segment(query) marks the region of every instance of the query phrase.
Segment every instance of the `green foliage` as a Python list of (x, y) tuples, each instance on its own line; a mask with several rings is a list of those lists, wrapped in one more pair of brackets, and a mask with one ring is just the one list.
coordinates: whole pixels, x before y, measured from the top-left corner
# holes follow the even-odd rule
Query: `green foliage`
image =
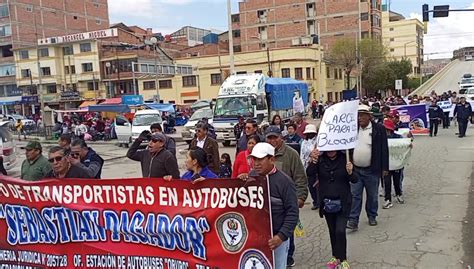
[(356, 51), (357, 45), (354, 39), (342, 38), (343, 39), (338, 39), (332, 47), (328, 58), (330, 62), (343, 67), (346, 79), (345, 80), (347, 84), (346, 86), (348, 90), (350, 87), (350, 78), (349, 80), (350, 75), (357, 65), (357, 53)]

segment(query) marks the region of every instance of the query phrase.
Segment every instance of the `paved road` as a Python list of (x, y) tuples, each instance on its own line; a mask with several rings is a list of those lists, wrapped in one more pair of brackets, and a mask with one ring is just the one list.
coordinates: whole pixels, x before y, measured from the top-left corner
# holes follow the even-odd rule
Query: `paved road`
[(433, 85), (429, 91), (424, 94), (430, 94), (431, 90), (435, 90), (437, 94), (441, 94), (449, 90), (459, 92), (459, 87), (458, 83), (462, 79), (463, 74), (468, 73), (474, 74), (474, 61), (457, 61), (457, 63), (451, 67), (447, 73), (436, 83)]

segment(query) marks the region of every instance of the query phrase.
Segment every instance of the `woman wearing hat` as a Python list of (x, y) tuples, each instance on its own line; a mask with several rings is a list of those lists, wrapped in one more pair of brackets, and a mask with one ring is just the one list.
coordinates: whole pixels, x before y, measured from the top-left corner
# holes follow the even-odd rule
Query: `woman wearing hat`
[[(306, 170), (311, 159), (311, 154), (316, 147), (317, 141), (317, 127), (312, 124), (308, 124), (305, 128), (304, 134), (305, 138), (302, 142), (301, 147), (300, 157), (305, 169)], [(311, 196), (313, 200), (313, 205), (311, 209), (315, 210), (319, 208), (318, 198), (317, 193), (318, 193), (316, 185), (316, 178), (308, 178), (308, 187), (310, 191)]]

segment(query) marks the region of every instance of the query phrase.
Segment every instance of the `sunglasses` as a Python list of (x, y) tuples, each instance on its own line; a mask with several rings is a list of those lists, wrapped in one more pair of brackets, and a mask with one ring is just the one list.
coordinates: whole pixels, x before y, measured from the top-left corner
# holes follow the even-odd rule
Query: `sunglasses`
[(64, 157), (65, 156), (56, 156), (56, 157), (48, 159), (48, 160), (50, 163), (54, 163), (56, 160), (56, 162), (60, 162)]
[(74, 158), (78, 157), (80, 154), (78, 153), (71, 153), (70, 155)]

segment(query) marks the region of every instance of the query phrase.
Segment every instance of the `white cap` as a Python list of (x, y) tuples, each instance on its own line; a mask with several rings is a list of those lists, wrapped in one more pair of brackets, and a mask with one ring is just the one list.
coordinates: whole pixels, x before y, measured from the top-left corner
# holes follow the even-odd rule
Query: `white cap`
[(308, 124), (308, 126), (307, 124), (303, 133), (304, 134), (313, 133), (317, 133), (317, 128), (316, 126), (312, 124)]
[(273, 156), (275, 155), (275, 151), (274, 147), (270, 144), (265, 142), (260, 142), (255, 145), (250, 155), (254, 157), (259, 159), (263, 158), (267, 156)]

